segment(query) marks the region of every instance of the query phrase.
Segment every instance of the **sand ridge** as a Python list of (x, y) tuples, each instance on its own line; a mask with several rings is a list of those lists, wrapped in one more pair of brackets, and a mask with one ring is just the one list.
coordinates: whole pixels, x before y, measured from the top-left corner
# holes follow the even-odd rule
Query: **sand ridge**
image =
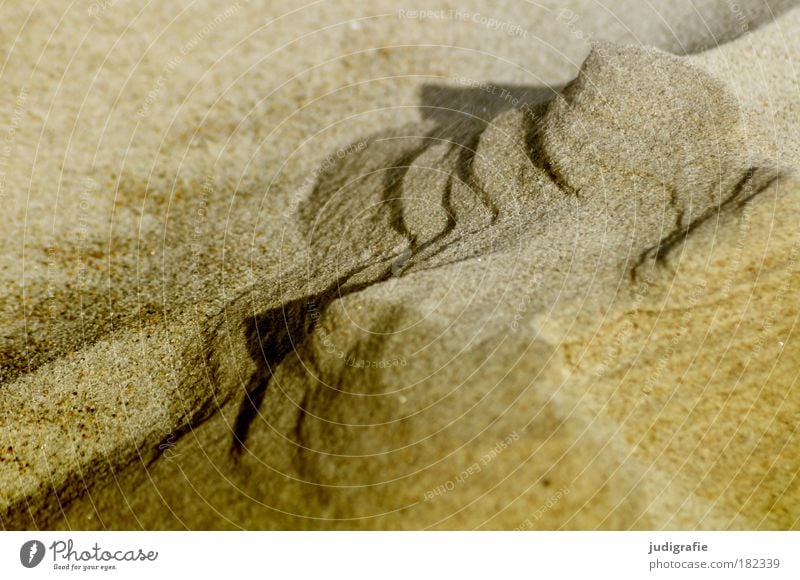
[[(586, 57), (576, 78), (565, 85), (509, 87), (509, 91), (455, 90), (434, 82), (419, 87), (421, 122), (389, 125), (347, 145), (315, 174), (312, 190), (297, 203), (296, 229), (302, 241), (282, 264), (235, 291), (210, 292), (205, 306), (131, 339), (113, 333), (82, 350), (73, 363), (45, 362), (4, 390), (4, 430), (15, 435), (14, 461), (4, 461), (4, 525), (14, 527), (37, 522), (85, 526), (92, 513), (111, 526), (135, 526), (139, 512), (151, 526), (173, 527), (184, 521), (215, 527), (237, 521), (264, 527), (474, 527), (615, 528), (676, 526), (795, 527), (796, 494), (790, 484), (798, 463), (791, 457), (792, 375), (792, 347), (777, 355), (763, 345), (792, 327), (791, 300), (784, 287), (796, 276), (789, 224), (776, 218), (775, 207), (793, 208), (798, 188), (790, 173), (794, 159), (753, 150), (749, 128), (754, 120), (722, 77), (703, 68), (703, 54), (689, 59), (647, 47), (599, 42)], [(735, 305), (753, 292), (754, 283), (779, 298), (780, 312), (767, 311), (768, 333), (755, 332), (754, 365), (782, 364), (769, 390), (752, 378), (751, 405), (766, 396), (777, 408), (768, 417), (767, 455), (741, 453), (727, 467), (736, 477), (720, 488), (703, 483), (720, 462), (709, 456), (665, 479), (679, 460), (686, 413), (700, 426), (694, 409), (675, 408), (665, 417), (651, 408), (658, 396), (667, 407), (695, 364), (690, 356), (701, 351), (708, 359), (691, 384), (718, 386), (708, 368), (721, 367), (735, 377), (729, 353), (687, 340), (688, 328), (712, 328), (718, 318), (697, 314), (714, 305), (714, 291)], [(188, 506), (170, 490), (161, 516), (144, 505), (179, 466), (231, 499), (225, 513)], [(95, 380), (124, 386), (116, 399), (105, 400), (75, 386), (94, 368), (113, 367), (123, 351), (128, 359), (115, 376)], [(786, 476), (767, 483), (750, 477), (761, 463), (786, 463)], [(701, 266), (713, 262), (722, 272), (735, 254), (738, 267), (721, 290)], [(151, 380), (146, 398), (123, 378), (133, 369)], [(29, 396), (47, 373), (57, 377), (59, 387), (36, 398)], [(641, 368), (655, 370), (659, 380), (629, 385)], [(672, 438), (660, 439), (647, 421), (665, 421)], [(727, 417), (729, 399), (714, 397), (716, 417)], [(118, 493), (132, 501), (135, 511), (112, 508)], [(765, 44), (775, 33), (769, 26), (748, 36)], [(760, 262), (769, 268), (753, 280), (745, 274)], [(731, 312), (760, 320), (745, 303)], [(729, 332), (737, 317), (729, 314), (717, 333)], [(74, 420), (87, 435), (76, 440), (69, 431)], [(771, 503), (753, 499), (770, 484)], [(796, 10), (770, 26), (789, 27)], [(754, 347), (745, 336), (734, 343), (746, 351)]]

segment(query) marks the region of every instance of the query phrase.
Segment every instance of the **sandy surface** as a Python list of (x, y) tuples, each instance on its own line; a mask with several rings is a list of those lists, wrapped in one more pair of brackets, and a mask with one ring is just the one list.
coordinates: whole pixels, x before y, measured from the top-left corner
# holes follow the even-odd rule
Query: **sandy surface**
[(56, 2), (3, 6), (0, 27), (6, 97), (0, 105), (0, 197), (2, 204), (0, 399), (0, 520), (5, 528), (511, 529), (800, 528), (800, 425), (798, 317), (800, 168), (800, 11), (791, 1), (679, 1), (656, 7), (630, 0), (595, 2), (446, 2), (431, 7), (391, 2), (181, 2), (148, 6), (133, 1), (101, 0), (64, 6)]

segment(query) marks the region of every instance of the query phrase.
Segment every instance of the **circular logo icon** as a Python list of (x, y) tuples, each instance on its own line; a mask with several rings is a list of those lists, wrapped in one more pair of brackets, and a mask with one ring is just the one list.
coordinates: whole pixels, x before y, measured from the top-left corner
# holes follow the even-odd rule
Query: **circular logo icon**
[(20, 550), (20, 560), (23, 566), (27, 568), (33, 568), (40, 564), (45, 555), (45, 547), (43, 543), (37, 540), (30, 540), (23, 544)]

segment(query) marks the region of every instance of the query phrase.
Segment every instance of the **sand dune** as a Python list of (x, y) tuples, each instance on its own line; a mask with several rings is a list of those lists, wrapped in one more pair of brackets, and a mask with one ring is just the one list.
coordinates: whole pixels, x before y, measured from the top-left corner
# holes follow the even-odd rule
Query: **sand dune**
[[(393, 5), (377, 6), (370, 19), (350, 2), (328, 3), (317, 12), (289, 14), (275, 45), (334, 22), (315, 45), (349, 57), (315, 65), (306, 46), (293, 46), (275, 78), (318, 66), (340, 67), (340, 73), (291, 84), (239, 82), (221, 54), (247, 35), (230, 22), (282, 8), (232, 4), (198, 9), (180, 59), (147, 83), (134, 71), (102, 129), (78, 116), (72, 126), (96, 138), (52, 144), (71, 164), (49, 159), (8, 173), (7, 188), (33, 175), (9, 222), (24, 234), (26, 267), (6, 266), (7, 309), (0, 412), (7, 448), (0, 457), (0, 513), (4, 527), (138, 528), (465, 529), (796, 528), (800, 525), (797, 376), (800, 352), (794, 345), (798, 244), (792, 217), (800, 202), (796, 57), (800, 12), (790, 2), (676, 3), (667, 14), (621, 0), (588, 10), (568, 5), (533, 13), (513, 2), (499, 7), (491, 25), (476, 6), (466, 24), (448, 12), (411, 16)], [(14, 159), (25, 157), (39, 100), (28, 87), (17, 104)], [(219, 76), (181, 102), (160, 85), (203, 83), (203, 70)], [(46, 177), (63, 183), (65, 203), (44, 211)], [(111, 4), (98, 13), (108, 31), (131, 16)], [(242, 57), (265, 53), (262, 38)], [(532, 41), (550, 48), (530, 56)], [(37, 143), (47, 140), (47, 115)]]

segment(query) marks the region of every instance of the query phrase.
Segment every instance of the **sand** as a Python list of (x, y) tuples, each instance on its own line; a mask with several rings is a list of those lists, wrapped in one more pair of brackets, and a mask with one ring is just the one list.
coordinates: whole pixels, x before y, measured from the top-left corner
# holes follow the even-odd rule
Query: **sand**
[(2, 8), (3, 79), (9, 95), (0, 109), (3, 222), (0, 426), (0, 520), (5, 528), (118, 529), (796, 529), (800, 527), (796, 321), (799, 247), (792, 216), (800, 204), (800, 112), (797, 105), (800, 14), (791, 1), (678, 2), (664, 8), (617, 0), (601, 4), (447, 3), (433, 7), (339, 1), (299, 7), (289, 2), (210, 2), (141, 7), (132, 1)]

